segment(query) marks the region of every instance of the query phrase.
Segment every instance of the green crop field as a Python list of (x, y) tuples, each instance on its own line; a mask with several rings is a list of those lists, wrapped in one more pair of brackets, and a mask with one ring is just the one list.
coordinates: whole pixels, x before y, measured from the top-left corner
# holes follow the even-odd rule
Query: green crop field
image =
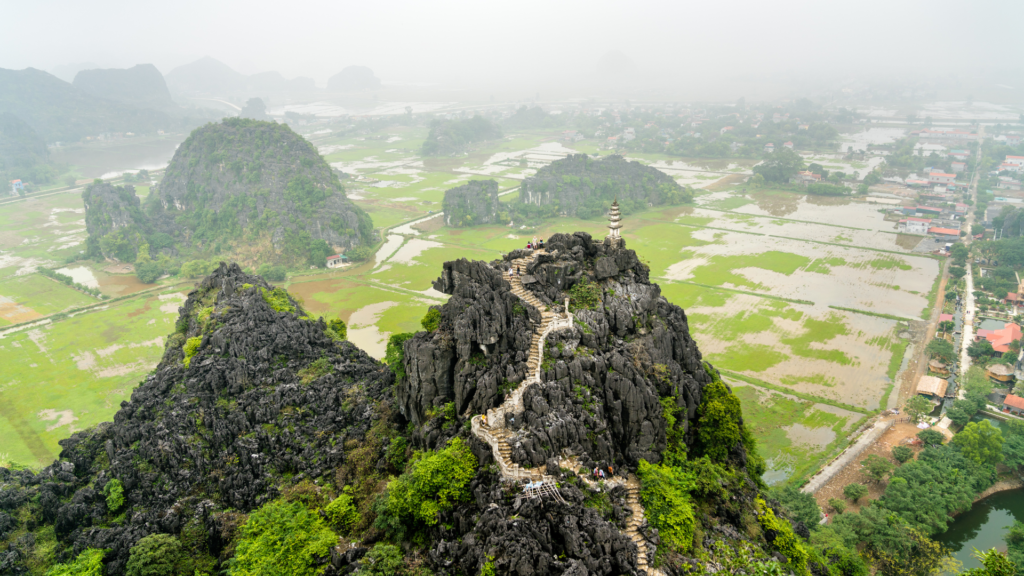
[(73, 432), (111, 419), (122, 401), (128, 399), (132, 390), (158, 362), (162, 354), (165, 336), (171, 332), (183, 294), (172, 290), (167, 295), (152, 294), (111, 304), (109, 308), (81, 314), (55, 323), (28, 330), (5, 334), (0, 343), (0, 438), (4, 439), (2, 450), (11, 460), (34, 466), (43, 466), (52, 461), (60, 450), (57, 441)]

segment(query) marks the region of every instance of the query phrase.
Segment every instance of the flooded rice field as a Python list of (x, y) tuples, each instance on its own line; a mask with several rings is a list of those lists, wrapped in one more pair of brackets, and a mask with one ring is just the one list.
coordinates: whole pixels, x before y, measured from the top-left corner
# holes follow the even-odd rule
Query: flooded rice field
[(697, 305), (686, 308), (693, 334), (704, 356), (718, 368), (743, 374), (800, 392), (870, 410), (877, 409), (889, 383), (886, 373), (890, 357), (888, 351), (897, 321), (838, 310), (820, 309), (810, 306), (770, 300), (747, 294), (726, 294), (724, 303), (714, 306)]

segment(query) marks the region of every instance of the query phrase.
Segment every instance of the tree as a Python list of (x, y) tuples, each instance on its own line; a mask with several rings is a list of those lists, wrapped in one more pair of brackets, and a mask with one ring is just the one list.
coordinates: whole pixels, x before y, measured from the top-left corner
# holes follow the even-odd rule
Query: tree
[(748, 182), (752, 188), (761, 188), (765, 186), (766, 181), (763, 175), (759, 174), (755, 174), (751, 176)]
[(940, 432), (930, 429), (926, 429), (918, 433), (917, 436), (925, 446), (937, 446), (942, 444), (946, 437)]
[(773, 488), (769, 490), (769, 496), (779, 501), (791, 520), (803, 522), (807, 526), (816, 526), (821, 518), (821, 511), (812, 495), (801, 491), (790, 485), (779, 488)]
[(902, 464), (913, 458), (914, 455), (913, 450), (906, 446), (895, 446), (891, 451), (893, 458), (897, 460), (901, 464)]
[(175, 576), (181, 574), (192, 574), (194, 569), (192, 561), (183, 548), (178, 538), (168, 534), (152, 534), (141, 539), (131, 548), (126, 570), (127, 576)]
[(358, 246), (345, 252), (348, 259), (354, 262), (362, 262), (371, 259), (374, 255), (372, 248), (365, 246)]
[(947, 333), (951, 331), (955, 328), (955, 322), (946, 320), (948, 321), (943, 321), (938, 324), (938, 329), (943, 332)]
[(963, 576), (1016, 576), (1018, 573), (1018, 565), (1007, 556), (993, 548), (984, 552), (975, 549), (973, 555), (977, 559), (982, 563), (983, 568), (976, 568), (965, 571), (960, 574)]
[(233, 563), (227, 572), (231, 576), (255, 576), (265, 574), (288, 574), (302, 576), (312, 576), (321, 572), (318, 559), (329, 555), (332, 547), (337, 544), (338, 538), (325, 524), (318, 514), (311, 512), (301, 504), (275, 500), (252, 512), (240, 531)]
[(1003, 435), (1001, 431), (987, 420), (979, 422), (969, 422), (961, 432), (955, 435), (951, 443), (959, 448), (964, 457), (977, 463), (994, 465), (1002, 460)]
[(966, 273), (966, 269), (964, 267), (956, 266), (951, 266), (949, 270), (950, 276), (955, 279), (958, 280), (964, 277)]
[(835, 498), (831, 498), (828, 500), (828, 504), (831, 509), (838, 514), (840, 514), (844, 512), (846, 508), (846, 504), (843, 500)]
[(801, 156), (794, 151), (787, 148), (783, 147), (765, 156), (764, 161), (753, 168), (753, 173), (762, 176), (767, 182), (786, 183), (797, 174), (803, 166), (803, 162)]
[(954, 264), (961, 267), (965, 266), (969, 251), (965, 245), (958, 243), (951, 248), (950, 253)]
[(883, 482), (886, 476), (893, 470), (894, 466), (891, 462), (884, 458), (875, 454), (871, 454), (861, 462), (863, 472), (873, 481), (877, 483)]
[[(1024, 469), (1024, 422), (1013, 420), (1005, 422), (1006, 430), (1006, 434), (1002, 448), (1003, 456), (1003, 463), (1012, 469)], [(1024, 547), (1021, 552), (1024, 553)]]
[(931, 358), (936, 358), (945, 363), (949, 363), (955, 360), (956, 354), (953, 344), (944, 339), (935, 338), (927, 345), (925, 350)]
[(421, 325), (423, 329), (429, 332), (435, 332), (439, 326), (441, 319), (441, 313), (439, 308), (432, 306), (421, 320)]
[(968, 346), (967, 353), (973, 359), (977, 360), (981, 358), (987, 358), (993, 356), (995, 352), (990, 342), (986, 339), (975, 342)]
[(870, 543), (865, 551), (867, 556), (882, 576), (927, 576), (937, 572), (950, 556), (949, 550), (942, 545), (930, 539), (919, 531), (902, 525), (898, 530), (902, 533), (902, 537), (897, 540), (898, 546), (891, 548), (883, 548)]
[(908, 400), (904, 406), (904, 410), (914, 423), (918, 423), (923, 416), (931, 412), (933, 408), (931, 401), (920, 395), (915, 395)]
[(53, 566), (46, 572), (46, 576), (103, 576), (104, 572), (104, 565), (102, 561), (107, 550), (88, 548), (79, 554), (72, 563), (64, 564), (57, 564)]
[(956, 399), (953, 404), (946, 412), (946, 416), (956, 425), (962, 427), (966, 425), (977, 411), (973, 402), (963, 399)]
[(163, 268), (158, 262), (148, 261), (140, 264), (138, 262), (135, 266), (136, 275), (139, 281), (144, 284), (153, 284), (163, 273)]
[(868, 494), (868, 488), (862, 484), (858, 483), (852, 483), (845, 486), (843, 492), (845, 497), (856, 503), (861, 498)]
[(878, 170), (873, 170), (865, 176), (864, 180), (864, 184), (868, 186), (872, 186), (881, 182), (882, 182), (882, 176)]

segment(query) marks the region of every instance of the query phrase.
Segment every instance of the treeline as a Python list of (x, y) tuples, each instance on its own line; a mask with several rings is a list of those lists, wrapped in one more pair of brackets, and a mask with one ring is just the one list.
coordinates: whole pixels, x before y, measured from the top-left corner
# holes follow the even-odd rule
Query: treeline
[(431, 122), (429, 133), (422, 146), (422, 155), (427, 156), (436, 156), (462, 152), (470, 143), (501, 138), (503, 134), (500, 127), (479, 115), (465, 120), (435, 120)]
[[(917, 435), (925, 447), (915, 455), (914, 450), (903, 445), (892, 449), (891, 458), (871, 454), (861, 462), (862, 470), (869, 483), (885, 487), (881, 497), (872, 501), (861, 501), (868, 493), (868, 487), (857, 482), (844, 487), (844, 498), (833, 498), (829, 503), (832, 513), (829, 524), (820, 525), (821, 511), (812, 495), (803, 493), (792, 487), (771, 491), (791, 515), (809, 528), (808, 540), (813, 546), (825, 549), (862, 550), (862, 554), (837, 558), (845, 565), (844, 574), (868, 574), (866, 561), (881, 575), (934, 574), (946, 564), (951, 551), (931, 539), (947, 530), (955, 515), (970, 508), (977, 496), (996, 482), (996, 464), (1003, 463), (1018, 471), (1024, 464), (1024, 423), (1014, 421), (1005, 436), (987, 421), (969, 424), (947, 444), (943, 444), (945, 436), (933, 430), (924, 430)], [(850, 502), (860, 504), (859, 512), (845, 511)], [(982, 571), (978, 574), (1003, 574)]]
[(98, 288), (92, 288), (74, 281), (72, 277), (67, 275), (50, 269), (42, 268), (36, 270), (42, 275), (60, 282), (76, 289), (94, 296), (101, 299), (107, 298)]

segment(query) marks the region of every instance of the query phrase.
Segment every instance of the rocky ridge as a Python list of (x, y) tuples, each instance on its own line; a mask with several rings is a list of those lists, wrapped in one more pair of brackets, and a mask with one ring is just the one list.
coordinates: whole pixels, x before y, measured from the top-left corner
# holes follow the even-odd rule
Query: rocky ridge
[(446, 190), (443, 199), (443, 209), (445, 216), (445, 225), (452, 227), (458, 227), (496, 223), (499, 211), (498, 184), (493, 180), (474, 180), (460, 186)]

